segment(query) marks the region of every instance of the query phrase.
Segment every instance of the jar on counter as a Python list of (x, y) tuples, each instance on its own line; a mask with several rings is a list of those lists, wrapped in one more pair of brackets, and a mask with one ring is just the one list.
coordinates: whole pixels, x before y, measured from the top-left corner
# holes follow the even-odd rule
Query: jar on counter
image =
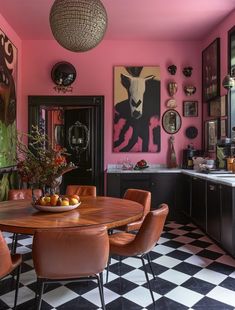
[(233, 171), (234, 173), (235, 167), (234, 158), (230, 157), (229, 157), (225, 160), (227, 160), (227, 170), (229, 171)]

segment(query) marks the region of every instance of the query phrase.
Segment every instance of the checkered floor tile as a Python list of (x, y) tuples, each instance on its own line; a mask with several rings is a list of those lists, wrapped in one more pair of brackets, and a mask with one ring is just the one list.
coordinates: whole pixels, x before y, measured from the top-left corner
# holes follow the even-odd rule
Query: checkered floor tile
[[(152, 251), (151, 256), (154, 271), (157, 277), (154, 281), (148, 267), (149, 275), (156, 302), (156, 309), (163, 310), (182, 310), (186, 309), (195, 310), (235, 310), (235, 260), (228, 255), (200, 231), (197, 227), (190, 223), (184, 224), (169, 221), (165, 226), (164, 231), (158, 243)], [(118, 257), (113, 257), (111, 261), (109, 278), (109, 282), (104, 285), (104, 293), (107, 310), (149, 310), (154, 309), (145, 278), (141, 261), (135, 258), (125, 258), (120, 262)], [(100, 309), (101, 306), (96, 282), (47, 284), (43, 297), (42, 310), (87, 309)], [(22, 235), (19, 239), (17, 251), (23, 254), (24, 260), (21, 273), (18, 306), (18, 310), (35, 310), (34, 304), (35, 282), (36, 278), (31, 255), (31, 237)], [(14, 282), (11, 275), (0, 281), (0, 310), (8, 310), (12, 308), (14, 293)], [(4, 233), (7, 243), (11, 244), (11, 234)], [(104, 280), (106, 275), (104, 271)]]

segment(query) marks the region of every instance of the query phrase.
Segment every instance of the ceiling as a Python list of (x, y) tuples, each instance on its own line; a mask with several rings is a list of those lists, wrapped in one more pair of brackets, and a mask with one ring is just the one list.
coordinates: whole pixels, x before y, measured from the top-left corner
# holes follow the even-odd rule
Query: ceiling
[[(203, 38), (235, 8), (235, 0), (102, 0), (108, 15), (108, 28), (104, 39), (117, 40), (199, 40)], [(0, 0), (0, 13), (13, 28), (22, 40), (48, 40), (53, 39), (49, 24), (49, 12), (54, 0)]]

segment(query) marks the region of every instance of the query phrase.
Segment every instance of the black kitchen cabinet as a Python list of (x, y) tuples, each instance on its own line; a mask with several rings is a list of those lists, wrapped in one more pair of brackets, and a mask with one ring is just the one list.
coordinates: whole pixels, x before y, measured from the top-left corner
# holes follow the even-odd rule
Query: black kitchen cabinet
[(169, 208), (169, 212), (168, 219), (176, 219), (180, 210), (181, 198), (179, 199), (179, 193), (181, 193), (181, 189), (178, 188), (181, 187), (181, 174), (177, 173), (140, 173), (107, 173), (106, 183), (107, 185), (107, 196), (118, 197), (122, 197), (127, 189), (130, 188), (140, 189), (150, 191), (152, 195), (151, 204), (151, 208), (155, 209), (162, 203), (168, 204)]
[(221, 240), (221, 204), (220, 195), (221, 193), (220, 189), (221, 185), (220, 184), (208, 181), (207, 184), (207, 231), (208, 235), (218, 242), (222, 241)]
[(192, 177), (191, 190), (191, 216), (197, 225), (201, 227), (205, 230), (206, 230), (206, 184), (205, 180), (196, 177)]
[(221, 211), (221, 243), (225, 250), (226, 250), (234, 256), (235, 256), (235, 221), (234, 214), (235, 200), (234, 202), (235, 194), (235, 188), (230, 186), (227, 186), (222, 184), (220, 187), (220, 191)]
[(148, 191), (150, 191), (151, 185), (151, 174), (143, 173), (125, 173), (120, 175), (120, 197), (123, 197), (124, 194), (127, 189), (131, 188), (136, 189), (140, 189)]
[(179, 190), (180, 190), (178, 195), (176, 195), (180, 197), (177, 199), (181, 199), (179, 202), (181, 206), (181, 210), (184, 215), (189, 216), (191, 215), (191, 194), (192, 178), (190, 175), (182, 174), (181, 177), (181, 186)]
[(152, 174), (151, 193), (152, 191), (152, 208), (154, 209), (158, 207), (161, 203), (166, 203), (169, 207), (169, 211), (168, 220), (175, 219), (175, 220), (179, 217), (180, 207), (177, 203), (178, 201), (177, 197), (178, 197), (180, 193), (180, 189), (179, 188), (181, 185), (181, 175), (176, 173), (155, 173), (157, 174)]
[(121, 174), (117, 173), (113, 173), (109, 174), (106, 174), (106, 195), (110, 197), (115, 197), (120, 198), (121, 196), (121, 190), (120, 186), (121, 180)]
[(122, 198), (126, 190), (130, 188), (147, 190), (149, 191), (151, 187), (151, 175), (149, 174), (137, 173), (107, 173), (106, 177), (107, 189), (106, 194), (107, 192), (107, 196)]

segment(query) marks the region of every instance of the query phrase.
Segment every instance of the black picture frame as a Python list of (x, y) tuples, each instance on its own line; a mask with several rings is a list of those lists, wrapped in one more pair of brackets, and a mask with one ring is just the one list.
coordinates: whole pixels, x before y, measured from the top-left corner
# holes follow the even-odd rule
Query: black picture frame
[(183, 116), (186, 117), (197, 117), (198, 115), (198, 101), (183, 101)]
[(202, 100), (203, 102), (207, 102), (219, 96), (220, 94), (220, 38), (216, 38), (209, 46), (202, 51)]

